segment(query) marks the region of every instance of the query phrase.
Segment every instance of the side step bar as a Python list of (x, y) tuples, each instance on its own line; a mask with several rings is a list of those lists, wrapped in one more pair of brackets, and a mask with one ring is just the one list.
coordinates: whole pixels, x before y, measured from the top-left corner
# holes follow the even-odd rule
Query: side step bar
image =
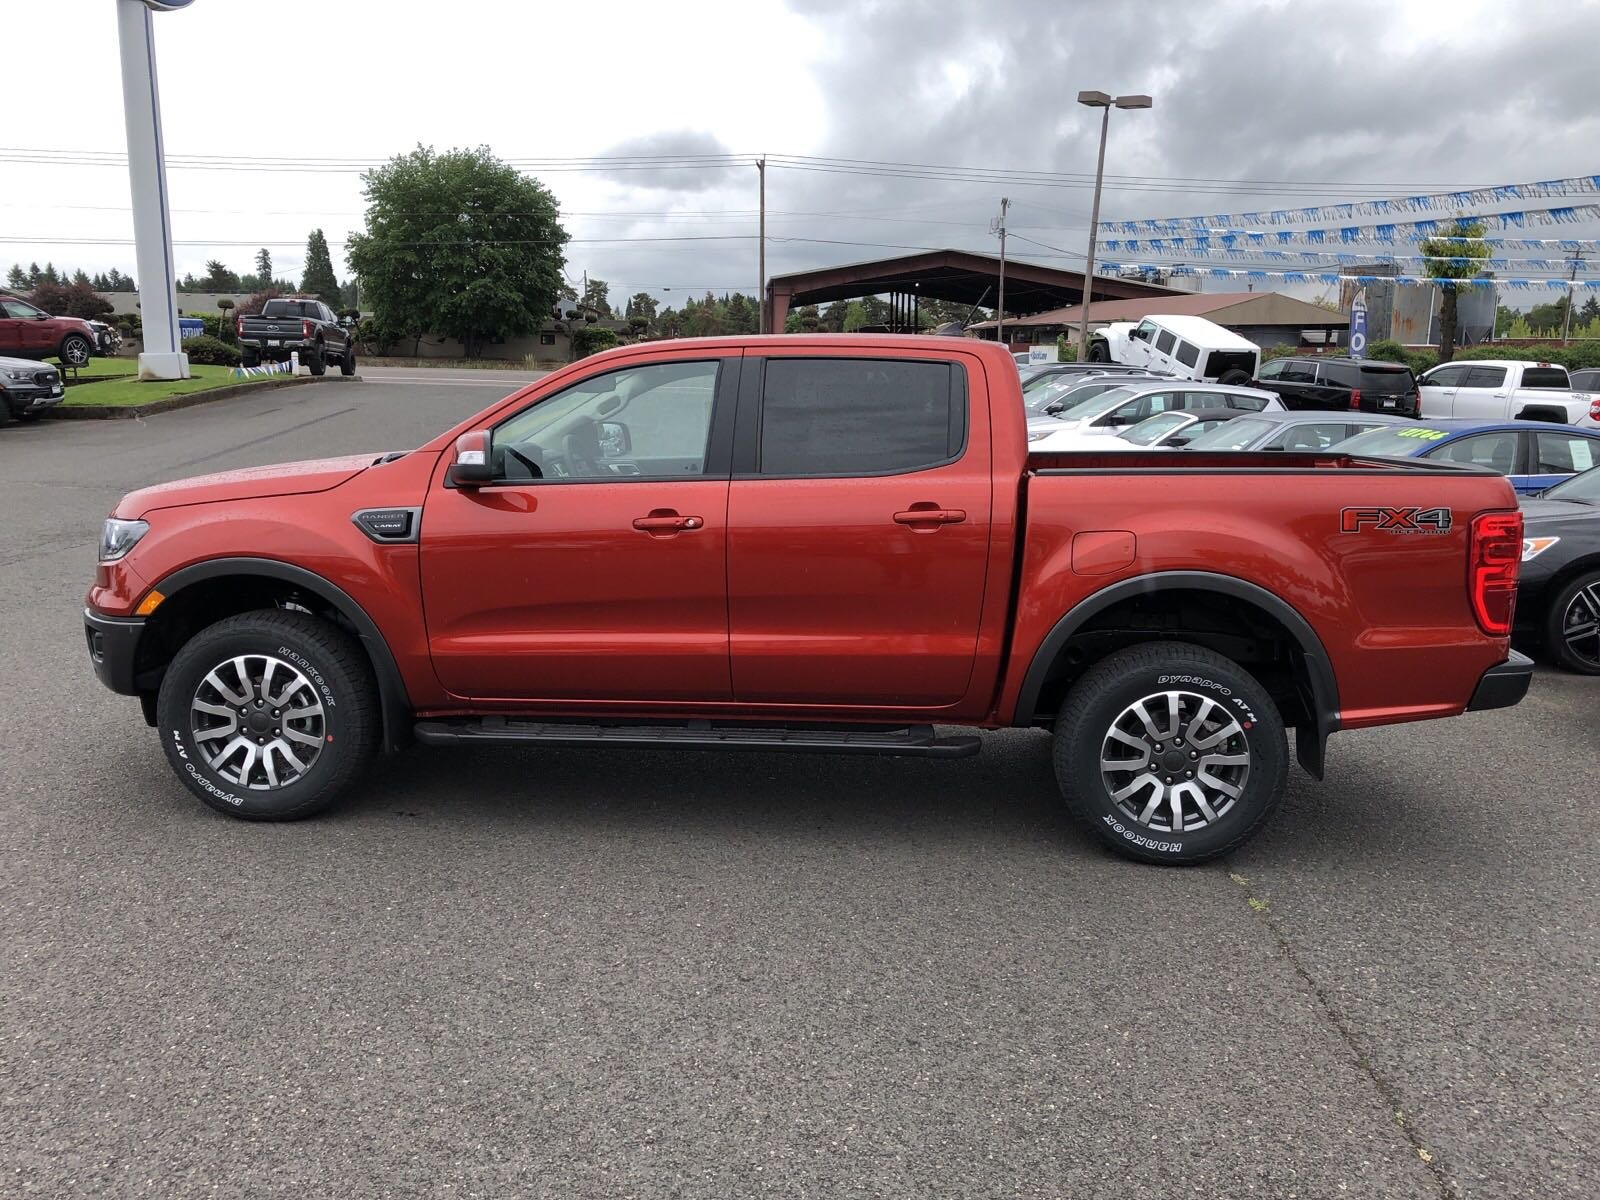
[(476, 744), (537, 744), (559, 746), (605, 746), (635, 748), (730, 749), (954, 758), (978, 753), (981, 740), (973, 734), (939, 738), (931, 725), (897, 728), (861, 726), (843, 727), (784, 727), (729, 724), (693, 721), (678, 725), (556, 722), (496, 717), (455, 720), (424, 720), (415, 724), (415, 739), (424, 745), (445, 746)]

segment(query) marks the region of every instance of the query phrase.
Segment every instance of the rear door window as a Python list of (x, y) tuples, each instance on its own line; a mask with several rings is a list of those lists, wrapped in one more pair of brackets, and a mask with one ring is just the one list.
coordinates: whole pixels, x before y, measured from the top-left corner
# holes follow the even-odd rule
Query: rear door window
[(825, 359), (773, 358), (766, 361), (762, 395), (759, 441), (759, 473), (766, 476), (834, 476), (898, 474), (929, 468), (954, 460), (963, 450), (966, 433), (966, 390), (962, 370), (952, 363), (858, 358)]
[(1286, 365), (1281, 378), (1284, 382), (1307, 383), (1315, 383), (1317, 376), (1316, 364), (1302, 360), (1289, 360)]
[(1567, 390), (1570, 385), (1570, 380), (1564, 367), (1528, 367), (1523, 370), (1522, 386), (1529, 388)]
[(1516, 469), (1517, 433), (1511, 430), (1502, 430), (1459, 438), (1429, 453), (1427, 457), (1487, 467), (1503, 475), (1511, 475)]
[(1159, 332), (1157, 339), (1157, 349), (1164, 354), (1170, 354), (1176, 341), (1175, 335), (1169, 331), (1163, 330)]
[(1531, 474), (1571, 474), (1591, 469), (1600, 459), (1600, 440), (1572, 433), (1539, 431), (1535, 435), (1535, 461)]
[(1506, 369), (1502, 367), (1473, 367), (1468, 370), (1464, 382), (1458, 386), (1486, 389), (1491, 389), (1503, 386), (1506, 379)]

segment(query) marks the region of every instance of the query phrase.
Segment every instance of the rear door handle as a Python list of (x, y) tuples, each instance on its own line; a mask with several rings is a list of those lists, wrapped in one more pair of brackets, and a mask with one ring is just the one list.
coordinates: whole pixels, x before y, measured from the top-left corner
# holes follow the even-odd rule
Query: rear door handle
[(700, 516), (685, 516), (666, 510), (656, 510), (648, 515), (637, 518), (632, 522), (634, 528), (655, 536), (669, 536), (680, 532), (693, 531), (701, 528), (704, 523)]
[(896, 512), (893, 517), (895, 522), (906, 525), (940, 525), (960, 523), (966, 520), (966, 510), (937, 508), (931, 507), (917, 507), (907, 510)]

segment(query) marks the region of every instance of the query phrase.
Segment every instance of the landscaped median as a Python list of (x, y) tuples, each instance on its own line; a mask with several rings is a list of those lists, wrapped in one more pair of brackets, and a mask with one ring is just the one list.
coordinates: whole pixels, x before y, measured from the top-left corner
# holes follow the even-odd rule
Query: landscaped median
[(137, 363), (124, 359), (95, 359), (82, 371), (80, 380), (68, 387), (63, 403), (42, 412), (49, 419), (102, 419), (135, 418), (254, 392), (304, 384), (359, 382), (359, 377), (281, 375), (255, 379), (239, 379), (230, 367), (190, 365), (191, 379), (141, 382), (136, 377)]

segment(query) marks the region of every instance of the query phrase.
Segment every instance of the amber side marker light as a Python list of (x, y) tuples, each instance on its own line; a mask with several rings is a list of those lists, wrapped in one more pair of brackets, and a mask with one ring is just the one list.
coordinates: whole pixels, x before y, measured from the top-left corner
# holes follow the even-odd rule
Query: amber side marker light
[(148, 593), (135, 610), (135, 615), (143, 617), (151, 615), (164, 600), (165, 596), (157, 590), (153, 590)]

